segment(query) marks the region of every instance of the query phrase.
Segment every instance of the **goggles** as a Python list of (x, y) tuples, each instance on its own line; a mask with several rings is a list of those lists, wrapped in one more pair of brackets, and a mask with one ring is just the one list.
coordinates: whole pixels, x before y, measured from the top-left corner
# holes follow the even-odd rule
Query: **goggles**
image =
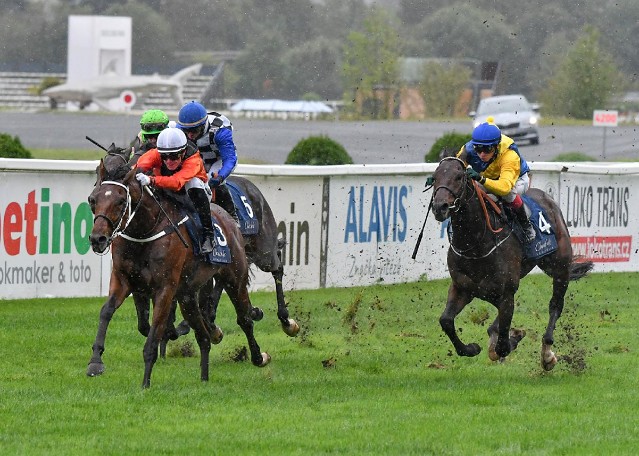
[(199, 126), (188, 128), (181, 128), (184, 133), (188, 136), (189, 135), (194, 135), (195, 137), (199, 137), (203, 134), (205, 126), (203, 125), (199, 125)]
[(477, 144), (473, 145), (475, 151), (479, 154), (484, 153), (484, 154), (488, 154), (492, 153), (496, 151), (496, 146), (494, 145), (486, 145)]
[(164, 153), (160, 154), (163, 161), (171, 160), (172, 161), (180, 160), (182, 157), (182, 153), (180, 152), (174, 152), (170, 153)]
[(163, 130), (167, 127), (167, 124), (161, 123), (143, 123), (145, 124), (141, 124), (141, 129), (145, 132), (157, 132)]

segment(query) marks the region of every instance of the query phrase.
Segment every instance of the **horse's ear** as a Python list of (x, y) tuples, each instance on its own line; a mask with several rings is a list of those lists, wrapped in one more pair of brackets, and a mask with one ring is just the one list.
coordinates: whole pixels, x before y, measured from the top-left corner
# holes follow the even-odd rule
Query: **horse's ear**
[(96, 169), (96, 173), (98, 177), (98, 179), (97, 183), (98, 183), (102, 182), (106, 174), (106, 169), (104, 165), (104, 160), (100, 158), (100, 163)]
[(136, 167), (132, 167), (127, 173), (124, 179), (124, 181), (127, 181), (133, 179), (135, 175), (138, 171)]
[(461, 159), (464, 163), (468, 163), (467, 156), (467, 151), (465, 145), (462, 151), (459, 155), (458, 158)]

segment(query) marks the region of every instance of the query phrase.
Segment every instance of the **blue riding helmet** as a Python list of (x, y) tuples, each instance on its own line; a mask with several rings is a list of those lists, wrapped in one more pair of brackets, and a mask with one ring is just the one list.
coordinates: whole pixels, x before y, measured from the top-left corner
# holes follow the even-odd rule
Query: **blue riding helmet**
[(203, 105), (195, 101), (191, 101), (183, 106), (179, 111), (178, 118), (177, 127), (183, 130), (192, 129), (204, 125), (208, 118), (207, 112)]
[(471, 143), (474, 145), (495, 146), (499, 144), (501, 140), (501, 131), (495, 124), (488, 121), (480, 124), (473, 130)]

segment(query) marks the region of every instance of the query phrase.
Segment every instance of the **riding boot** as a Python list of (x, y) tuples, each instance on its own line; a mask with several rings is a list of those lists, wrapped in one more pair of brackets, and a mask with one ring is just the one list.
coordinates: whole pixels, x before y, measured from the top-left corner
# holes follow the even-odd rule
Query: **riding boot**
[(208, 254), (214, 250), (216, 243), (212, 222), (209, 200), (205, 190), (200, 188), (193, 188), (188, 190), (188, 194), (194, 205), (200, 219), (203, 228), (203, 232), (201, 246), (201, 250), (202, 254)]
[(226, 184), (222, 182), (222, 184), (215, 188), (215, 203), (220, 206), (229, 213), (234, 220), (238, 227), (240, 226), (239, 220), (234, 202), (229, 190)]
[(530, 243), (536, 238), (536, 234), (535, 230), (526, 213), (525, 206), (522, 204), (520, 207), (515, 209), (512, 205), (511, 208), (516, 216), (518, 221), (523, 229), (525, 243)]

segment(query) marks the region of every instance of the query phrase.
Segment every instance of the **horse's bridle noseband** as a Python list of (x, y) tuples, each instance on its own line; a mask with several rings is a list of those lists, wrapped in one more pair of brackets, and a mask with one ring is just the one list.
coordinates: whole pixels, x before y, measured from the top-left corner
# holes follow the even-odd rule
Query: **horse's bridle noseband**
[[(99, 184), (102, 185), (115, 185), (124, 188), (126, 192), (126, 204), (118, 218), (117, 222), (113, 222), (109, 217), (103, 214), (96, 214), (93, 220), (94, 225), (99, 218), (105, 219), (111, 227), (113, 231), (107, 241), (107, 245), (110, 245), (115, 238), (123, 233), (126, 229), (135, 215), (142, 201), (142, 197), (138, 202), (135, 209), (132, 210), (130, 190), (128, 186), (116, 181), (104, 181)], [(127, 220), (123, 227), (121, 227), (126, 214)]]
[[(459, 195), (447, 186), (441, 185), (434, 189), (432, 198), (434, 198), (438, 190), (442, 189), (446, 190), (455, 198), (452, 205), (450, 205), (448, 209), (452, 212), (458, 212), (465, 201), (466, 192), (468, 185), (468, 176), (464, 171), (462, 178), (462, 191)], [(465, 163), (460, 159), (456, 157), (446, 157), (441, 160), (441, 162), (448, 160), (454, 160), (459, 163), (463, 171), (465, 168)]]

